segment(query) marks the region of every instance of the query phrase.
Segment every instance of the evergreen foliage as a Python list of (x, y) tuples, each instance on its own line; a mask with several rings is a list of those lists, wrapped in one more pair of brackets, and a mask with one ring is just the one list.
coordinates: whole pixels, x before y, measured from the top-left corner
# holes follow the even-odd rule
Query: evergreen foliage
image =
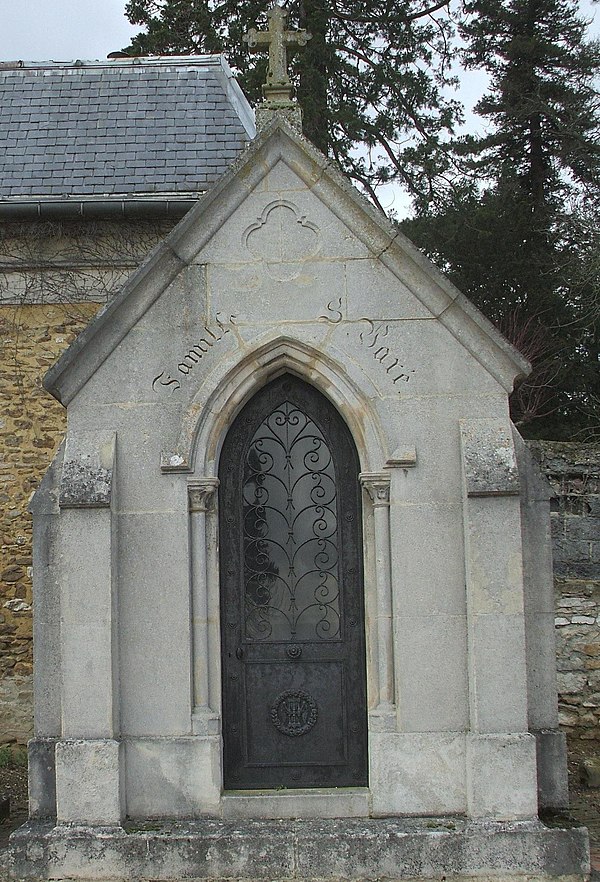
[[(286, 4), (289, 28), (306, 28), (313, 36), (307, 45), (291, 57), (291, 75), (303, 113), (305, 135), (324, 152), (332, 156), (349, 177), (361, 185), (378, 205), (376, 186), (396, 179), (416, 197), (430, 198), (452, 159), (443, 148), (460, 113), (459, 105), (444, 88), (452, 83), (448, 70), (452, 24), (448, 12), (449, 0), (292, 0)], [(133, 54), (225, 53), (251, 103), (260, 100), (266, 69), (266, 56), (251, 54), (242, 38), (251, 26), (266, 30), (266, 0), (128, 0), (125, 13), (131, 22), (145, 27), (126, 50)]]
[(587, 438), (600, 435), (600, 294), (598, 208), (600, 158), (598, 94), (594, 83), (600, 69), (600, 46), (585, 40), (586, 24), (577, 16), (577, 0), (465, 0), (465, 64), (489, 73), (489, 89), (474, 109), (492, 123), (488, 134), (468, 137), (454, 143), (467, 165), (462, 176), (437, 202), (419, 202), (415, 219), (404, 224), (405, 230), (533, 363), (533, 373), (511, 397), (513, 418), (526, 435), (551, 438)]

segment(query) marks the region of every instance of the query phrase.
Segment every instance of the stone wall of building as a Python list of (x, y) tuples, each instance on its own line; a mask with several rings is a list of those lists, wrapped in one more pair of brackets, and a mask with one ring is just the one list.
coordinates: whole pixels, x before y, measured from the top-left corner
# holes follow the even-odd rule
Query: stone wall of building
[(67, 305), (83, 301), (105, 302), (123, 283), (145, 256), (169, 231), (175, 223), (174, 217), (157, 221), (145, 220), (133, 221), (81, 220), (43, 221), (0, 223), (0, 304), (61, 303)]
[(173, 225), (174, 220), (157, 223), (75, 222), (42, 222), (3, 224), (0, 228), (0, 743), (25, 742), (32, 734), (31, 518), (27, 511), (29, 498), (44, 474), (62, 438), (65, 426), (63, 407), (41, 387), (43, 375), (107, 299), (118, 290), (123, 281)]
[(600, 445), (547, 442), (537, 442), (530, 444), (553, 488), (552, 524), (556, 603), (556, 622), (559, 711), (561, 725), (570, 737), (588, 741), (600, 741)]
[(0, 492), (0, 741), (25, 741), (31, 732), (31, 518), (27, 511), (28, 501), (50, 462), (63, 435), (65, 426), (64, 409), (41, 387), (41, 378), (99, 307), (89, 302), (72, 310), (62, 305), (0, 306)]

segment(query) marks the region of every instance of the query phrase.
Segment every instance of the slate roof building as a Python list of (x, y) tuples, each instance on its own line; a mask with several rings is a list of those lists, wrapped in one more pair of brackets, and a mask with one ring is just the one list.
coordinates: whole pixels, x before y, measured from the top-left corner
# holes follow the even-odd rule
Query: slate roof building
[(4, 146), (0, 160), (0, 217), (7, 218), (169, 213), (183, 214), (194, 200), (215, 182), (254, 134), (254, 115), (223, 56), (205, 56), (197, 58), (180, 57), (63, 63), (53, 62), (0, 64), (0, 140)]
[(4, 62), (0, 68), (0, 384), (0, 741), (25, 743), (32, 733), (31, 684), (31, 526), (26, 503), (48, 466), (64, 430), (64, 411), (41, 388), (41, 378), (75, 336), (205, 191), (210, 188), (254, 136), (254, 114), (222, 56), (68, 62)]

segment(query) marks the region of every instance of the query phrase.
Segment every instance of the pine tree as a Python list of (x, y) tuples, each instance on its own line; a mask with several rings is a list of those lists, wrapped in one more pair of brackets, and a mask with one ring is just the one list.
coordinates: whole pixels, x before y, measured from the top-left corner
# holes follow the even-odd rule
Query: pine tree
[[(448, 12), (449, 0), (290, 0), (288, 27), (306, 29), (313, 35), (309, 43), (291, 57), (291, 74), (303, 112), (305, 134), (319, 149), (333, 157), (347, 174), (368, 192), (377, 205), (377, 185), (396, 180), (416, 196), (432, 197), (439, 175), (452, 161), (445, 147), (460, 112), (459, 104), (443, 92), (452, 81), (447, 68), (451, 50), (452, 24)], [(134, 54), (176, 54), (224, 52), (252, 103), (261, 99), (261, 85), (265, 82), (266, 58), (250, 54), (243, 37), (250, 27), (266, 28), (267, 0), (129, 0), (125, 9), (129, 21), (145, 28), (125, 51)]]
[(563, 198), (568, 181), (564, 173), (583, 185), (597, 186), (600, 161), (598, 95), (595, 80), (599, 70), (600, 56), (598, 43), (585, 42), (586, 22), (579, 17), (577, 0), (465, 0), (465, 10), (469, 14), (462, 32), (468, 42), (465, 57), (467, 65), (487, 72), (491, 77), (490, 90), (477, 105), (476, 111), (494, 124), (492, 135), (471, 142), (470, 149), (479, 155), (481, 162), (498, 173), (507, 168), (518, 176), (532, 211), (544, 212), (556, 197)]
[(600, 241), (589, 216), (598, 217), (600, 156), (599, 142), (600, 110), (594, 80), (600, 70), (600, 46), (585, 40), (586, 23), (577, 16), (577, 0), (465, 0), (465, 63), (488, 72), (490, 87), (475, 109), (492, 124), (488, 135), (467, 137), (454, 145), (470, 165), (470, 175), (466, 175), (435, 204), (419, 202), (415, 219), (405, 224), (406, 233), (430, 254), (459, 286), (533, 362), (534, 372), (512, 398), (513, 418), (531, 435), (554, 437), (600, 432), (600, 364), (598, 360), (600, 321), (600, 275), (593, 254)]

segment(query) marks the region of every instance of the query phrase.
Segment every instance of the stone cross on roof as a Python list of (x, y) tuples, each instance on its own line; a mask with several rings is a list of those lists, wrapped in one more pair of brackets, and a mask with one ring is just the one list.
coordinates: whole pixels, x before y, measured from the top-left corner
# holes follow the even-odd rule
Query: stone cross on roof
[[(269, 54), (269, 65), (266, 84), (262, 88), (268, 110), (289, 110), (296, 107), (291, 99), (292, 88), (288, 74), (287, 63), (287, 47), (296, 44), (301, 46), (305, 45), (312, 35), (305, 30), (290, 31), (285, 29), (286, 20), (288, 15), (288, 11), (275, 3), (267, 14), (269, 22), (267, 31), (259, 31), (252, 27), (244, 37), (251, 51), (259, 51), (268, 46)], [(299, 119), (299, 108), (296, 112)]]

